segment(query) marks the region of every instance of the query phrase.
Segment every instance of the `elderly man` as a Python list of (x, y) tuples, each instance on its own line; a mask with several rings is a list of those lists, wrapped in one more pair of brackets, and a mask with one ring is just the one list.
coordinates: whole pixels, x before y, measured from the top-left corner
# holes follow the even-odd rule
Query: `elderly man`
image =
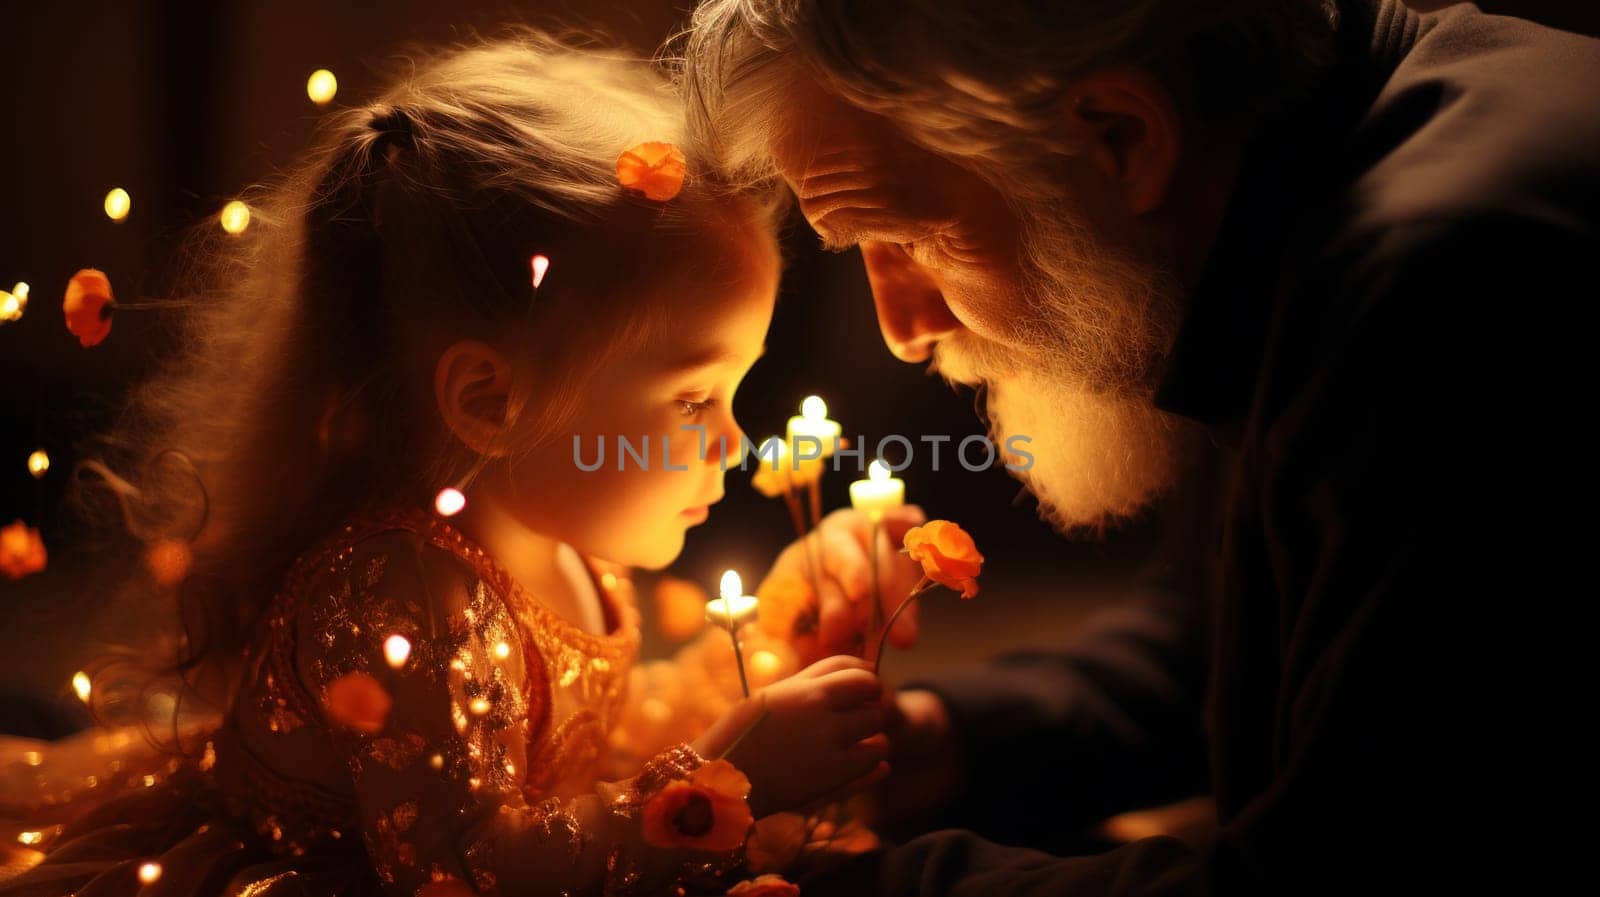
[[(1581, 347), (1565, 318), (1592, 287), (1600, 245), (1600, 42), (1461, 7), (1421, 16), (1395, 0), (710, 0), (697, 10), (686, 56), (688, 100), (734, 182), (782, 177), (826, 246), (860, 248), (889, 350), (957, 382), (983, 386), (995, 436), (1029, 434), (1036, 463), (1021, 476), (1063, 532), (1095, 531), (1133, 514), (1178, 483), (1217, 488), (1215, 527), (1196, 524), (1185, 541), (1210, 555), (1202, 593), (1211, 638), (1196, 661), (1193, 627), (1143, 605), (1050, 654), (1011, 659), (903, 692), (893, 779), (943, 765), (964, 802), (1043, 822), (1179, 796), (1185, 755), (1208, 770), (1220, 831), (1207, 847), (1154, 837), (1100, 855), (1062, 858), (946, 830), (860, 858), (807, 893), (1079, 894), (1439, 892), (1448, 881), (1485, 881), (1516, 848), (1521, 820), (1488, 808), (1564, 774), (1559, 763), (1523, 764), (1500, 743), (1538, 741), (1518, 715), (1552, 683), (1512, 650), (1580, 555), (1535, 526), (1582, 462), (1566, 463)], [(1229, 455), (1227, 475), (1214, 478), (1190, 459), (1217, 446)], [(1207, 669), (1203, 701), (1185, 684)]]

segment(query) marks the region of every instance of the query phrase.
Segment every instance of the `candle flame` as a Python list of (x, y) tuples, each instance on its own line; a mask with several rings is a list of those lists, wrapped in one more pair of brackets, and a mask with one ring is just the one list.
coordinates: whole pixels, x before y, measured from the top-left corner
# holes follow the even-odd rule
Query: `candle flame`
[(877, 482), (882, 482), (890, 479), (892, 471), (881, 459), (872, 461), (868, 469), (868, 479)]
[(548, 257), (542, 254), (534, 254), (531, 259), (532, 285), (536, 290), (540, 287), (547, 271), (550, 265), (550, 261)]
[(810, 421), (824, 421), (827, 417), (827, 405), (820, 396), (813, 395), (805, 398), (802, 403), (801, 408), (802, 417)]
[(141, 865), (138, 869), (138, 877), (141, 882), (145, 884), (151, 884), (158, 880), (162, 874), (162, 866), (158, 863), (152, 862), (148, 862)]
[(72, 685), (80, 701), (88, 703), (91, 692), (91, 681), (89, 676), (85, 672), (77, 671), (72, 678)]
[(42, 448), (30, 454), (27, 461), (27, 467), (31, 475), (37, 479), (42, 477), (48, 470), (50, 466), (50, 459), (48, 455)]
[(719, 597), (727, 599), (734, 599), (743, 596), (742, 579), (736, 571), (730, 569), (722, 575), (719, 587)]
[(12, 294), (20, 301), (25, 304), (28, 298), (30, 290), (29, 284), (25, 282), (18, 282), (13, 286)]

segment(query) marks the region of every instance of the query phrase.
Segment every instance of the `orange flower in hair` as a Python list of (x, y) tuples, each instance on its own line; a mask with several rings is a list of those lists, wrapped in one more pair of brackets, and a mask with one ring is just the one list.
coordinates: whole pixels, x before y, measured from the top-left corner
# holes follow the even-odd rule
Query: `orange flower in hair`
[(84, 348), (92, 347), (104, 340), (111, 330), (111, 316), (115, 306), (111, 284), (104, 272), (87, 267), (77, 272), (68, 283), (63, 302), (63, 310), (67, 329), (78, 338)]
[(753, 817), (747, 801), (751, 786), (747, 777), (727, 760), (713, 760), (696, 769), (688, 779), (671, 782), (655, 793), (644, 805), (642, 819), (643, 838), (652, 846), (667, 848), (684, 848), (711, 851), (732, 851), (742, 846), (753, 823)]
[(981, 571), (984, 559), (971, 536), (955, 523), (945, 520), (934, 520), (922, 526), (912, 528), (906, 533), (903, 543), (906, 553), (921, 564), (926, 577), (939, 584), (960, 592), (963, 599), (970, 599), (978, 593), (977, 578)]
[(801, 892), (799, 887), (776, 874), (765, 874), (753, 879), (738, 883), (727, 892), (727, 897), (799, 897)]
[(16, 580), (46, 568), (47, 553), (39, 531), (28, 526), (20, 519), (0, 529), (0, 574), (9, 579)]
[(642, 193), (647, 198), (658, 202), (671, 200), (681, 191), (686, 173), (686, 160), (684, 154), (671, 143), (652, 141), (639, 144), (623, 152), (617, 160), (616, 169), (619, 182), (624, 188)]
[(376, 678), (364, 672), (350, 672), (329, 683), (324, 690), (323, 703), (329, 718), (346, 727), (365, 734), (374, 734), (383, 731), (393, 701)]

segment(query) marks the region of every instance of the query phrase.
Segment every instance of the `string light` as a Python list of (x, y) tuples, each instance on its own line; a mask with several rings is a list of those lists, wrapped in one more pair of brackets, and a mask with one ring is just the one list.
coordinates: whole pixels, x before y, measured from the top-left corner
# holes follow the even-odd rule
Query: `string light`
[(120, 187), (115, 187), (107, 193), (104, 202), (104, 211), (109, 218), (114, 221), (122, 221), (128, 216), (131, 210), (131, 197), (127, 191)]
[(44, 449), (37, 449), (28, 456), (27, 465), (30, 474), (36, 479), (42, 479), (50, 466), (50, 458)]
[(384, 642), (384, 652), (386, 660), (390, 667), (397, 670), (404, 666), (412, 649), (411, 642), (400, 634), (393, 634)]
[(229, 202), (224, 206), (219, 215), (219, 221), (223, 230), (230, 235), (237, 235), (243, 233), (249, 225), (251, 217), (250, 209), (243, 201), (234, 200)]
[(326, 69), (318, 69), (311, 74), (307, 82), (307, 95), (317, 105), (325, 105), (334, 99), (338, 88), (337, 80), (333, 73)]
[(77, 671), (72, 678), (72, 685), (80, 701), (88, 703), (91, 691), (91, 681), (88, 675), (82, 671)]
[(435, 502), (435, 507), (438, 514), (445, 517), (449, 517), (458, 513), (464, 508), (466, 501), (464, 494), (454, 487), (446, 487), (437, 494)]
[(30, 287), (26, 282), (18, 282), (10, 292), (0, 290), (0, 322), (14, 321), (20, 319), (26, 309)]

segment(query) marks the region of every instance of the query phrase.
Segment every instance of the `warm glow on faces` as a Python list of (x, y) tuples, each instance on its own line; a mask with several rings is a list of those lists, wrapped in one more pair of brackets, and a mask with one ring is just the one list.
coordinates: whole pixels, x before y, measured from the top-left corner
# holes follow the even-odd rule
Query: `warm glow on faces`
[(899, 137), (884, 119), (850, 106), (811, 87), (796, 87), (795, 112), (785, 123), (789, 132), (773, 144), (774, 156), (809, 222), (830, 249), (860, 245), (877, 302), (880, 323), (888, 347), (904, 361), (924, 361), (933, 343), (958, 329), (969, 328), (991, 339), (1009, 343), (1021, 324), (1020, 225), (1000, 194), (974, 174)]
[(912, 362), (935, 360), (940, 373), (953, 381), (988, 384), (987, 405), (993, 437), (1003, 445), (1010, 434), (1028, 434), (1036, 461), (1024, 478), (1039, 499), (1044, 515), (1064, 529), (1132, 514), (1173, 481), (1181, 458), (1181, 424), (1155, 409), (1148, 395), (1175, 328), (1177, 293), (1145, 247), (1137, 217), (1120, 198), (1116, 182), (1083, 158), (1062, 158), (1051, 171), (1052, 198), (1006, 201), (997, 189), (953, 161), (914, 146), (883, 119), (802, 84), (772, 153), (808, 220), (830, 246), (860, 246), (885, 342), (897, 357)]
[[(680, 553), (687, 528), (702, 522), (724, 491), (719, 438), (725, 437), (730, 455), (736, 453), (743, 435), (730, 411), (736, 388), (762, 352), (775, 301), (779, 270), (777, 251), (765, 238), (727, 232), (731, 246), (707, 248), (707, 262), (686, 275), (674, 275), (651, 287), (672, 298), (655, 330), (658, 336), (638, 351), (613, 356), (587, 380), (573, 418), (562, 433), (508, 470), (505, 502), (524, 526), (572, 546), (581, 552), (631, 567), (660, 568)], [(649, 436), (648, 469), (628, 455), (618, 471), (618, 436), (626, 436), (636, 452)], [(605, 463), (594, 471), (582, 471), (574, 461), (573, 436), (579, 437), (582, 461), (592, 467), (602, 438), (605, 444)], [(679, 428), (688, 424), (705, 427), (706, 449), (703, 459), (698, 433)], [(596, 320), (593, 325), (602, 332), (619, 329), (619, 322)], [(670, 445), (670, 456), (664, 460), (662, 445)]]

